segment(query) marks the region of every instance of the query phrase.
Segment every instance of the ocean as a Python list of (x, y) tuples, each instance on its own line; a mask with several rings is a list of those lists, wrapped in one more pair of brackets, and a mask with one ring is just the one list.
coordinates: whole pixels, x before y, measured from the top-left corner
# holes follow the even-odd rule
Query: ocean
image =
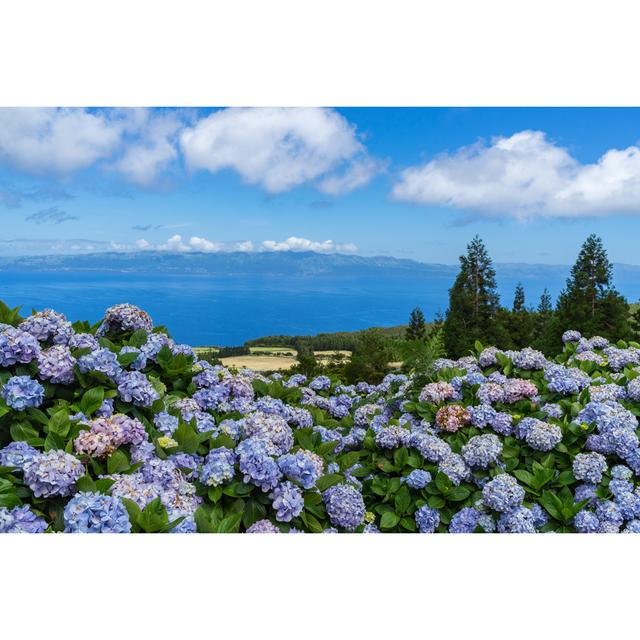
[[(391, 326), (405, 323), (412, 308), (420, 306), (429, 320), (446, 310), (449, 290), (458, 268), (453, 266), (450, 273), (444, 272), (438, 276), (419, 274), (384, 276), (306, 276), (280, 277), (147, 274), (101, 271), (0, 272), (0, 299), (11, 306), (22, 306), (22, 314), (30, 313), (31, 309), (54, 308), (73, 320), (99, 321), (106, 308), (116, 303), (129, 302), (148, 311), (156, 324), (166, 325), (175, 340), (197, 346), (242, 344), (245, 340), (272, 334), (315, 334), (319, 332), (350, 331), (375, 326)], [(510, 305), (516, 283), (521, 279), (527, 295), (527, 303), (535, 306), (545, 285), (555, 299), (564, 284), (564, 278), (555, 278), (551, 283), (540, 277), (502, 276), (498, 269), (498, 287), (504, 305)], [(619, 289), (633, 301), (640, 297), (640, 282), (629, 280)]]

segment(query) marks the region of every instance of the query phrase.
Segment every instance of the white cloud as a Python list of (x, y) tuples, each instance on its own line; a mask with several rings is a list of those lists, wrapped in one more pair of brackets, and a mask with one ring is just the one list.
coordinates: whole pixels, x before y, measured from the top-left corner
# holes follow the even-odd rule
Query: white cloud
[(124, 174), (127, 179), (142, 186), (149, 186), (157, 179), (158, 175), (179, 157), (176, 146), (178, 133), (183, 125), (175, 112), (161, 112), (157, 114), (147, 109), (134, 110), (136, 116), (131, 118), (125, 129), (135, 135), (136, 139), (125, 146), (124, 155), (113, 164), (114, 168)]
[(27, 108), (0, 108), (0, 159), (21, 170), (36, 173), (53, 172), (63, 174), (86, 168), (94, 163), (111, 155), (119, 144), (122, 128), (121, 123), (108, 117), (104, 112), (91, 113), (83, 109)]
[(325, 253), (341, 252), (342, 253), (351, 253), (357, 251), (357, 246), (351, 243), (343, 244), (334, 243), (332, 240), (326, 240), (322, 242), (312, 241), (304, 238), (290, 237), (285, 240), (279, 242), (271, 240), (266, 240), (262, 242), (262, 249), (269, 251), (311, 251)]
[(396, 199), (427, 205), (443, 205), (496, 217), (514, 217), (520, 219), (536, 217), (572, 217), (621, 213), (640, 213), (640, 148), (632, 146), (624, 150), (609, 150), (593, 164), (581, 164), (564, 148), (549, 140), (543, 132), (526, 130), (507, 138), (501, 137), (493, 139), (490, 144), (479, 144), (462, 148), (451, 154), (444, 154), (423, 165), (409, 168), (402, 172), (399, 182), (394, 186), (393, 194)]
[(279, 242), (271, 240), (264, 240), (257, 249), (251, 240), (236, 242), (216, 242), (203, 237), (193, 236), (188, 239), (176, 234), (163, 243), (153, 244), (142, 238), (135, 241), (135, 246), (140, 250), (148, 250), (184, 253), (193, 252), (215, 253), (224, 252), (239, 252), (272, 251), (280, 252), (287, 251), (310, 251), (324, 253), (352, 253), (357, 251), (357, 247), (352, 243), (339, 244), (329, 240), (321, 242), (312, 241), (304, 238), (290, 237), (283, 241)]
[[(312, 182), (340, 169), (349, 171), (351, 161), (367, 164), (366, 150), (356, 135), (354, 128), (346, 119), (333, 110), (324, 108), (231, 108), (218, 111), (199, 121), (194, 127), (183, 130), (180, 137), (181, 148), (188, 166), (192, 169), (205, 169), (213, 173), (226, 169), (234, 170), (249, 184), (259, 185), (271, 193), (284, 192), (302, 184)], [(342, 189), (363, 186), (374, 174), (359, 169), (359, 177), (343, 178)]]
[(318, 186), (319, 190), (329, 195), (341, 195), (352, 191), (367, 184), (375, 175), (385, 170), (387, 164), (368, 157), (362, 159), (354, 162), (341, 174), (331, 175), (321, 181)]

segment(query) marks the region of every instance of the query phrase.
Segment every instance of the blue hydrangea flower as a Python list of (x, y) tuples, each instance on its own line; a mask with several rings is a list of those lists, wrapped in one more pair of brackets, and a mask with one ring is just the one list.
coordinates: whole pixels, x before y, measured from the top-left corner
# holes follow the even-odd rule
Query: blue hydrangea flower
[(501, 514), (498, 520), (498, 533), (535, 533), (536, 531), (534, 524), (534, 516), (531, 510), (525, 507), (521, 506), (509, 511)]
[(465, 507), (452, 516), (449, 526), (449, 533), (473, 533), (478, 525), (479, 513), (477, 510), (471, 507)]
[(411, 439), (410, 445), (415, 447), (425, 460), (434, 463), (438, 463), (452, 453), (450, 445), (436, 436), (425, 433), (413, 433)]
[(116, 354), (105, 348), (100, 348), (82, 356), (78, 360), (78, 367), (82, 373), (95, 372), (101, 373), (114, 381), (119, 376), (122, 371), (120, 364), (118, 363)]
[(600, 527), (600, 522), (597, 517), (593, 512), (584, 509), (578, 512), (574, 518), (574, 525), (578, 533), (595, 533), (599, 531)]
[(207, 455), (199, 475), (201, 482), (208, 486), (218, 486), (232, 479), (234, 475), (235, 455), (231, 449), (224, 447), (219, 447), (210, 451)]
[(503, 448), (501, 443), (498, 437), (492, 434), (482, 434), (484, 435), (473, 436), (462, 448), (462, 456), (465, 462), (471, 467), (477, 469), (486, 469), (491, 465), (497, 463)]
[(179, 418), (166, 412), (160, 412), (154, 415), (154, 423), (157, 429), (165, 436), (171, 437), (178, 427), (179, 423)]
[(38, 382), (28, 376), (13, 376), (5, 383), (0, 392), (0, 395), (4, 400), (8, 406), (18, 411), (22, 411), (30, 407), (37, 407), (41, 405), (44, 399), (44, 387)]
[(483, 501), (490, 508), (503, 513), (511, 511), (521, 504), (525, 496), (525, 492), (514, 477), (505, 473), (498, 475), (486, 484), (482, 491)]
[(67, 504), (64, 510), (65, 533), (128, 533), (131, 529), (128, 513), (123, 503), (118, 497), (89, 492), (79, 492)]
[(309, 385), (310, 388), (316, 391), (321, 391), (328, 390), (331, 385), (331, 380), (326, 376), (318, 376), (311, 381)]
[(302, 512), (304, 505), (303, 496), (301, 490), (290, 481), (285, 481), (278, 484), (269, 496), (272, 500), (272, 506), (276, 513), (276, 519), (280, 522), (290, 522), (293, 518), (298, 516)]
[(7, 446), (0, 450), (0, 466), (14, 467), (22, 471), (25, 464), (31, 460), (40, 453), (38, 450), (22, 441), (15, 441), (8, 444)]
[(61, 314), (51, 309), (44, 309), (43, 311), (34, 313), (33, 315), (27, 318), (20, 324), (19, 329), (30, 334), (41, 342), (52, 342), (56, 344), (68, 344), (73, 334), (73, 330), (71, 325), (63, 314)]
[(365, 507), (362, 494), (353, 487), (346, 484), (340, 484), (331, 487), (324, 491), (322, 495), (327, 513), (332, 525), (349, 530), (353, 530), (364, 522), (365, 511)]
[(545, 510), (538, 504), (534, 503), (530, 508), (531, 513), (533, 518), (533, 524), (536, 529), (542, 527), (547, 524), (548, 520), (548, 516)]
[(630, 520), (625, 527), (623, 531), (623, 533), (640, 533), (640, 519), (633, 519), (635, 520)]
[(411, 437), (411, 433), (409, 430), (397, 425), (392, 425), (383, 428), (375, 435), (375, 441), (378, 447), (385, 449), (392, 449), (407, 445)]
[(599, 484), (602, 478), (603, 473), (607, 470), (607, 465), (605, 457), (598, 453), (591, 453), (583, 454), (581, 453), (576, 455), (573, 461), (573, 474), (576, 479), (595, 484)]
[(562, 433), (561, 428), (557, 425), (536, 420), (526, 432), (525, 440), (532, 449), (545, 452), (549, 451), (556, 447), (562, 440)]
[(12, 509), (4, 507), (0, 508), (0, 533), (42, 533), (46, 530), (48, 525), (45, 520), (31, 511), (27, 504), (22, 506), (17, 506)]
[(432, 479), (431, 474), (427, 471), (420, 469), (415, 469), (406, 476), (400, 480), (408, 485), (411, 489), (421, 489), (425, 487)]
[(159, 395), (151, 383), (143, 373), (135, 371), (123, 372), (117, 379), (119, 397), (124, 401), (142, 407), (150, 407), (155, 401), (159, 399)]
[(309, 455), (312, 452), (305, 452), (301, 450), (294, 453), (285, 454), (278, 459), (278, 464), (281, 471), (285, 476), (291, 480), (298, 482), (306, 489), (311, 489), (315, 484), (322, 471), (322, 459), (319, 460), (320, 464)]
[(282, 476), (282, 474), (276, 461), (269, 454), (269, 449), (265, 441), (257, 438), (248, 438), (240, 443), (236, 449), (239, 461), (239, 468), (244, 476), (244, 482), (254, 484), (266, 492), (275, 488)]
[(440, 516), (437, 510), (426, 505), (425, 505), (416, 510), (414, 516), (416, 524), (420, 533), (434, 533), (440, 522)]
[(140, 370), (144, 369), (147, 365), (147, 359), (145, 353), (140, 350), (139, 348), (131, 346), (125, 346), (120, 349), (120, 354), (135, 353), (139, 356), (128, 365), (131, 369), (136, 370)]
[(471, 475), (471, 471), (464, 459), (460, 454), (451, 453), (438, 463), (438, 470), (449, 478), (453, 484), (457, 486), (464, 480), (470, 479)]

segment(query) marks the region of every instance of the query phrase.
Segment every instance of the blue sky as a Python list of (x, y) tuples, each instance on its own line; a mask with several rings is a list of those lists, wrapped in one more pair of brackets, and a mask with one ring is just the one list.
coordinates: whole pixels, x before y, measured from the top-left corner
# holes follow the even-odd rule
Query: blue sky
[(571, 263), (588, 233), (601, 234), (613, 262), (640, 263), (633, 240), (640, 231), (640, 151), (637, 147), (640, 111), (636, 109), (606, 108), (374, 108), (324, 109), (0, 109), (0, 255), (71, 253), (112, 250), (219, 251), (315, 250), (404, 257), (430, 262), (454, 263), (472, 235), (481, 234), (496, 262)]

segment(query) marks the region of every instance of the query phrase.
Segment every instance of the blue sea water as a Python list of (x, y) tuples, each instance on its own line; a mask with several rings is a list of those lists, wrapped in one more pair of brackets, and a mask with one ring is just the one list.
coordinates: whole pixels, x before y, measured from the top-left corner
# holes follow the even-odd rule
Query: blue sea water
[[(429, 320), (447, 309), (448, 293), (457, 269), (452, 267), (452, 273), (439, 276), (340, 277), (332, 276), (261, 277), (251, 276), (217, 277), (196, 275), (139, 274), (112, 272), (0, 272), (0, 299), (12, 306), (23, 306), (23, 312), (50, 307), (63, 312), (71, 320), (99, 321), (108, 306), (127, 301), (147, 310), (157, 324), (166, 325), (175, 340), (195, 345), (236, 345), (255, 337), (276, 334), (312, 334), (324, 332), (357, 330), (373, 326), (391, 326), (405, 323), (412, 308), (419, 305)], [(555, 297), (563, 286), (564, 280), (548, 282), (533, 277), (523, 281), (529, 302), (535, 305), (544, 287)], [(516, 280), (498, 275), (498, 285), (504, 304), (510, 304)], [(630, 299), (637, 299), (639, 291), (636, 285)]]

